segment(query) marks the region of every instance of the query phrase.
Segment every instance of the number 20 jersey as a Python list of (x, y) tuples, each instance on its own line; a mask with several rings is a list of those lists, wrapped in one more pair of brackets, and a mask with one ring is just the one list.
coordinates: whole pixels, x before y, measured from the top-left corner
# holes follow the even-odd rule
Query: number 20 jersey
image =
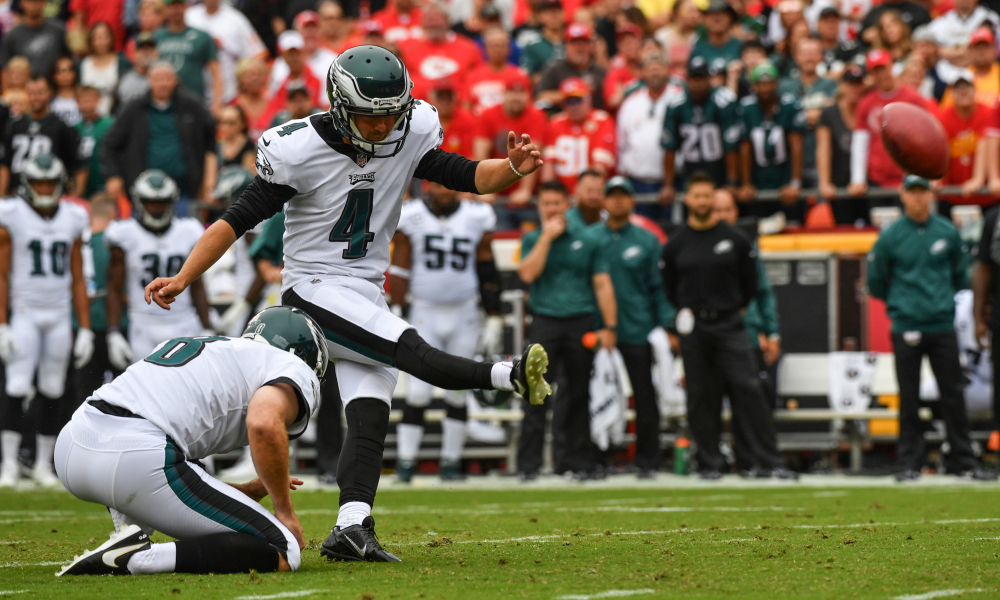
[(422, 200), (412, 200), (404, 203), (399, 223), (399, 230), (407, 236), (411, 245), (411, 276), (409, 290), (414, 299), (437, 304), (458, 304), (473, 298), (478, 292), (478, 277), (476, 271), (477, 249), (484, 234), (493, 230), (496, 224), (496, 217), (493, 208), (488, 204), (468, 200), (462, 201), (455, 212), (445, 217), (434, 215)]
[[(426, 103), (418, 101), (413, 108), (409, 133), (399, 153), (392, 157), (370, 159), (353, 153), (346, 144), (330, 144), (314, 126), (323, 115), (292, 121), (263, 133), (258, 143), (257, 175), (270, 183), (290, 186), (298, 192), (285, 205), (284, 263), (282, 291), (288, 290), (302, 282), (324, 277), (347, 276), (362, 278), (381, 286), (390, 261), (390, 243), (398, 223), (403, 197), (421, 158), (441, 143), (442, 131), (436, 110)], [(403, 133), (395, 129), (387, 139), (391, 141), (399, 138)], [(378, 152), (383, 155), (391, 151), (391, 144)]]
[(194, 311), (190, 293), (178, 295), (171, 307), (171, 311), (165, 311), (153, 303), (147, 305), (144, 298), (144, 287), (157, 277), (170, 277), (176, 275), (204, 231), (203, 227), (196, 219), (175, 217), (166, 231), (158, 235), (145, 228), (134, 218), (113, 221), (105, 231), (104, 239), (107, 246), (120, 248), (125, 252), (126, 275), (126, 292), (129, 298), (129, 316), (163, 321), (178, 318), (178, 312)]
[(86, 209), (63, 200), (51, 218), (45, 219), (20, 197), (0, 202), (0, 225), (8, 231), (11, 241), (11, 260), (9, 282), (11, 310), (32, 310), (38, 308), (69, 310), (71, 306), (71, 292), (72, 276), (70, 268), (71, 251), (75, 242), (89, 225), (89, 218)]

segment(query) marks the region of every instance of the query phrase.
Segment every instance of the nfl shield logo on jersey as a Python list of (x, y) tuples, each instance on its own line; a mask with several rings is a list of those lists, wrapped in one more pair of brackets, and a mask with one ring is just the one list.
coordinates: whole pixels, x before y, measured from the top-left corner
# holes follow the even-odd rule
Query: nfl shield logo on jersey
[(360, 167), (365, 167), (369, 159), (368, 155), (361, 153), (356, 153), (355, 160), (356, 164)]

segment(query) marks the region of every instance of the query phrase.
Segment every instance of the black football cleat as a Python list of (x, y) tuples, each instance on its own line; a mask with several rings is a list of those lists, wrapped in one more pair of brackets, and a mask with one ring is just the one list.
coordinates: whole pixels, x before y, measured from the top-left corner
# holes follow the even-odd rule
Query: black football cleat
[(60, 571), (56, 576), (69, 575), (130, 575), (127, 565), (131, 556), (136, 553), (147, 550), (152, 546), (149, 538), (138, 525), (132, 524), (111, 535), (110, 539), (95, 550), (86, 552)]
[(548, 354), (540, 344), (530, 344), (520, 358), (514, 360), (511, 375), (511, 382), (516, 392), (533, 404), (537, 405), (543, 404), (546, 397), (552, 393), (551, 388), (544, 378), (549, 362)]
[(335, 527), (321, 546), (321, 555), (331, 560), (379, 562), (401, 562), (400, 558), (385, 550), (378, 541), (374, 529), (374, 519), (368, 515), (360, 525), (353, 525), (345, 528)]

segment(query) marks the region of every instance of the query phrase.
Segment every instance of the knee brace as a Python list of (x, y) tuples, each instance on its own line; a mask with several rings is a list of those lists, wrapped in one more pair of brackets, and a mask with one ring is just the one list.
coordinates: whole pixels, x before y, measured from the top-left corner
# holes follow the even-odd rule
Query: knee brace
[(404, 405), (403, 412), (402, 423), (410, 425), (421, 426), (421, 427), (425, 425), (425, 419), (424, 415), (425, 407), (417, 407), (408, 405)]
[[(227, 532), (176, 541), (176, 572), (199, 574), (216, 573), (246, 573), (252, 569), (258, 572), (276, 572), (279, 567), (279, 551), (263, 539), (250, 534)], [(294, 569), (298, 566), (288, 562)], [(298, 554), (297, 546), (294, 553)]]
[(449, 404), (446, 407), (446, 418), (457, 421), (466, 422), (468, 419), (468, 410), (466, 404), (460, 407), (456, 407)]
[(345, 410), (347, 425), (347, 434), (340, 458), (337, 479), (340, 490), (340, 505), (350, 502), (357, 501), (373, 505), (376, 491), (381, 472), (385, 438), (388, 430), (389, 407), (384, 401), (373, 398), (357, 398), (349, 403)]

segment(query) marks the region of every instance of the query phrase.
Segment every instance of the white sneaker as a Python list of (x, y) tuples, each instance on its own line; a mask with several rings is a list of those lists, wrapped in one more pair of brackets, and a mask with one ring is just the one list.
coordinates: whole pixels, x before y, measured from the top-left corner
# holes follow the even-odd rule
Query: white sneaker
[(0, 488), (15, 488), (20, 477), (19, 466), (15, 463), (3, 463), (0, 467)]
[(248, 482), (254, 479), (257, 475), (250, 452), (246, 450), (239, 460), (231, 467), (218, 473), (218, 478), (223, 481), (241, 483)]
[(32, 479), (40, 486), (44, 488), (52, 488), (61, 486), (61, 483), (55, 474), (52, 465), (47, 463), (36, 462), (32, 474)]
[(494, 424), (476, 419), (469, 419), (466, 425), (466, 434), (469, 439), (482, 443), (497, 444), (503, 444), (506, 440), (506, 433), (503, 428)]

